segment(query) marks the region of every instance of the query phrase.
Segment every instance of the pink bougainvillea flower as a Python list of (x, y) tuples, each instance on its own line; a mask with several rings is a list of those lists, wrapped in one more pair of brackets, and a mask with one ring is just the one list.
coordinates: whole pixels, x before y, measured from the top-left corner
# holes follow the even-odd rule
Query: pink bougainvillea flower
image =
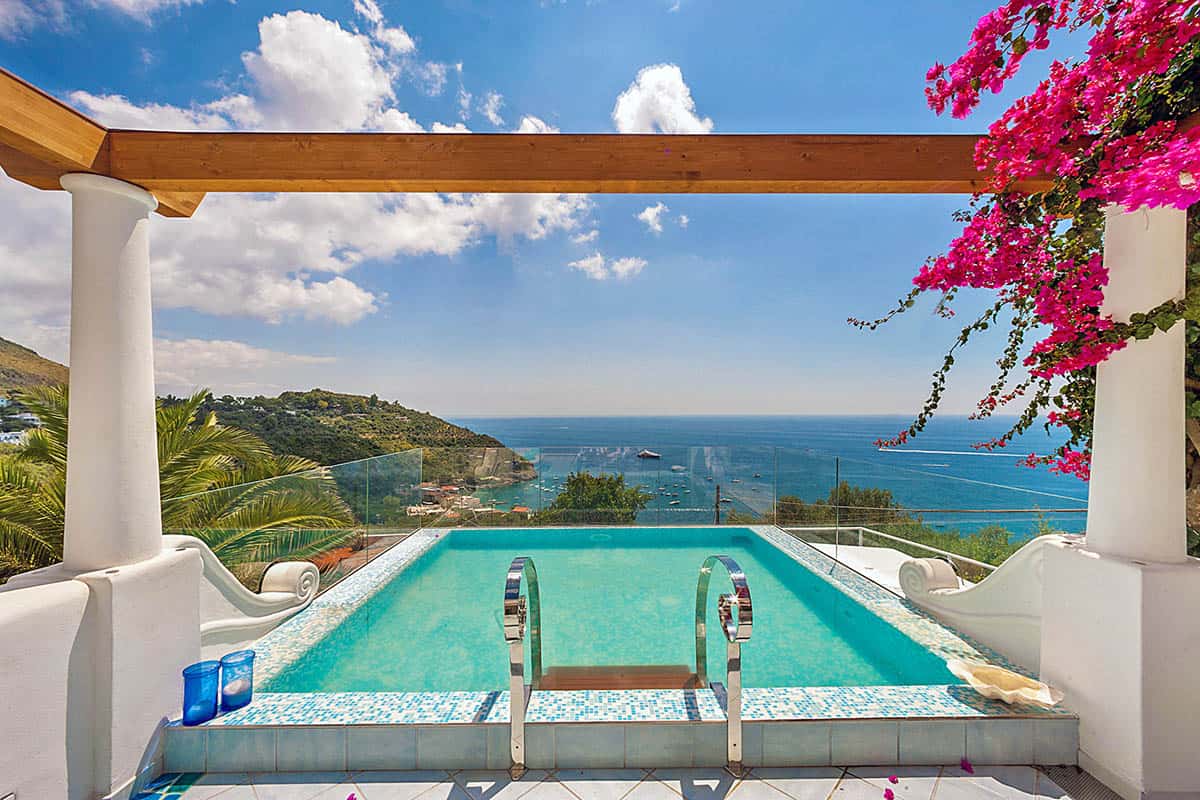
[(964, 757), (960, 762), (960, 766), (963, 771), (969, 774), (973, 774), (974, 770), (973, 766), (969, 760)]
[[(923, 292), (938, 295), (936, 314), (951, 318), (953, 300), (960, 289), (992, 290), (996, 295), (997, 307), (963, 329), (935, 378), (926, 406), (909, 429), (876, 445), (897, 448), (919, 434), (940, 402), (955, 350), (973, 334), (1005, 323), (1000, 309), (1015, 310), (998, 378), (978, 404), (973, 418), (988, 417), (1021, 397), (1028, 402), (1021, 427), (977, 446), (986, 451), (1004, 447), (1042, 412), (1051, 410), (1048, 423), (1068, 430), (1071, 439), (1052, 454), (1028, 456), (1018, 463), (1088, 479), (1090, 471), (1090, 370), (1124, 347), (1133, 334), (1102, 311), (1108, 276), (1103, 264), (1100, 209), (1113, 204), (1127, 208), (1191, 208), (1200, 202), (1200, 126), (1187, 122), (1196, 116), (1196, 101), (1178, 99), (1180, 77), (1200, 44), (1200, 0), (992, 0), (996, 7), (978, 19), (964, 53), (950, 62), (935, 61), (925, 74), (927, 103), (937, 113), (963, 119), (978, 108), (985, 93), (999, 93), (1019, 71), (1029, 53), (1048, 49), (1054, 36), (1072, 35), (1088, 39), (1078, 56), (1054, 60), (1032, 90), (1015, 100), (976, 143), (974, 164), (987, 175), (969, 211), (955, 217), (964, 227), (945, 252), (926, 261), (913, 280), (913, 290), (889, 315), (873, 323), (851, 322), (871, 329), (913, 305)], [(1183, 316), (1178, 307), (1161, 309), (1158, 319), (1173, 323)], [(1023, 366), (1030, 377), (1014, 386), (1007, 380)], [(1028, 189), (1030, 180), (1050, 183), (1050, 189)], [(1145, 122), (1138, 122), (1144, 109), (1154, 109)]]
[(887, 779), (890, 783), (894, 784), (898, 784), (899, 781), (898, 776), (893, 774), (894, 775), (889, 775)]
[(883, 794), (884, 800), (894, 800), (895, 795), (891, 788), (885, 788)]

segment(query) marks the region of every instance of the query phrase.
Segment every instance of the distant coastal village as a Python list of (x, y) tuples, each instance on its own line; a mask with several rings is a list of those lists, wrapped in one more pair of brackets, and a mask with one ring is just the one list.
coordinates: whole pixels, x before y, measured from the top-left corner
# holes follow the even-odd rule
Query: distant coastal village
[(39, 426), (41, 422), (36, 415), (25, 410), (10, 398), (5, 396), (0, 396), (0, 445), (19, 445), (24, 441), (27, 430)]
[(466, 493), (473, 490), (469, 487), (454, 485), (439, 485), (433, 482), (422, 482), (418, 487), (421, 504), (407, 506), (406, 512), (409, 517), (428, 517), (435, 516), (445, 519), (460, 519), (463, 511), (469, 511), (473, 514), (515, 514), (532, 515), (533, 511), (530, 507), (518, 504), (507, 508), (499, 507), (508, 504), (495, 501), (485, 505), (483, 500), (475, 495)]

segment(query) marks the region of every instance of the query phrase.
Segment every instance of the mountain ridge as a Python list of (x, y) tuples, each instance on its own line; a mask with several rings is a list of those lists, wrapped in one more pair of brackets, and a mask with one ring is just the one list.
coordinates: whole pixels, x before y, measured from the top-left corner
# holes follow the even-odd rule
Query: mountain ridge
[(32, 349), (0, 337), (0, 396), (11, 397), (13, 392), (28, 387), (66, 383), (69, 369), (64, 365), (42, 356)]

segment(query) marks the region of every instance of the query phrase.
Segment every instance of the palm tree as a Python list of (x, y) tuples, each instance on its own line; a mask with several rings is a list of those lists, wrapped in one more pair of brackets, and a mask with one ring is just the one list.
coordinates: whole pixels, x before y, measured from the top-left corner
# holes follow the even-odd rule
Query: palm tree
[[(226, 565), (244, 574), (246, 565), (269, 563), (280, 558), (307, 559), (354, 538), (352, 511), (340, 496), (329, 470), (308, 459), (274, 455), (263, 440), (249, 432), (218, 424), (215, 414), (199, 415), (208, 390), (202, 390), (181, 401), (157, 404), (156, 419), (164, 532), (191, 534), (205, 541)], [(0, 578), (61, 561), (65, 502), (68, 391), (65, 386), (30, 389), (19, 400), (40, 418), (42, 427), (31, 430), (16, 454), (0, 459)]]

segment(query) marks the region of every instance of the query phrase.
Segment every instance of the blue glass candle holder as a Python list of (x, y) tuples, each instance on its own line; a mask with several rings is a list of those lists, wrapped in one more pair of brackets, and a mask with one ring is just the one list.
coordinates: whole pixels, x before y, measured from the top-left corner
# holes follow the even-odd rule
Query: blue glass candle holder
[(242, 650), (226, 655), (220, 660), (221, 672), (221, 711), (231, 711), (251, 703), (253, 690), (253, 665), (255, 654), (253, 650)]
[(203, 661), (187, 666), (182, 673), (184, 681), (183, 714), (182, 720), (184, 725), (197, 725), (216, 717), (220, 665), (219, 661)]

